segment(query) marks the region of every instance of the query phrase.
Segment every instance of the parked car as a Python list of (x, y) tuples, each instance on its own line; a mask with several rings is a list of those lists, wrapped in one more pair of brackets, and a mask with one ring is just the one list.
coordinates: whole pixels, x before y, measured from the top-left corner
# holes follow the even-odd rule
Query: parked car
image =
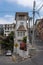
[(11, 50), (7, 50), (6, 54), (7, 56), (11, 56), (12, 55)]

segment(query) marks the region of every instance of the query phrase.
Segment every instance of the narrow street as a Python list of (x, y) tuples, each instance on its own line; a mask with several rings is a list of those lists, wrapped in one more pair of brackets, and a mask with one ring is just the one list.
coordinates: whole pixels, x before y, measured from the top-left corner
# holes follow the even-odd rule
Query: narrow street
[(11, 56), (0, 56), (0, 63), (4, 64), (4, 63), (8, 64), (6, 63), (13, 63), (12, 58)]
[(13, 62), (11, 58), (12, 57), (6, 56), (0, 56), (0, 65), (43, 65), (43, 50), (41, 51), (39, 50), (37, 55), (24, 61), (17, 63), (19, 62), (15, 63)]

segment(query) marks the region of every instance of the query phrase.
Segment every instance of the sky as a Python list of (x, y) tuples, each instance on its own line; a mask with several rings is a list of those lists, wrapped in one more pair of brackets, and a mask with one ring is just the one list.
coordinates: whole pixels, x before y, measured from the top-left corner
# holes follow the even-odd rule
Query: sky
[[(28, 14), (31, 18), (33, 15), (32, 13), (33, 9), (33, 2), (34, 0), (5, 0), (0, 0), (0, 24), (13, 23), (15, 23), (15, 16), (16, 12), (28, 12)], [(43, 0), (36, 0), (34, 1), (36, 1), (36, 6), (35, 7), (36, 11), (43, 5)], [(43, 7), (38, 11), (39, 13), (39, 15), (36, 13), (36, 16), (34, 17), (38, 18), (43, 18)], [(39, 16), (40, 15), (40, 17)]]

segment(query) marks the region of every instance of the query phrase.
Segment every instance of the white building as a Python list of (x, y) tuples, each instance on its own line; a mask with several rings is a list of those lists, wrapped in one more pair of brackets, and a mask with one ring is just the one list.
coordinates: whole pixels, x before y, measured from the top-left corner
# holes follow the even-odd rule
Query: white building
[[(27, 44), (29, 44), (29, 37), (28, 39), (29, 33), (29, 21), (30, 23), (29, 17), (27, 12), (16, 12), (15, 18), (16, 22), (16, 26), (15, 24), (5, 24), (3, 25), (4, 31), (4, 35), (8, 36), (8, 33), (9, 35), (11, 31), (14, 31), (15, 35), (14, 42), (14, 52), (15, 52), (21, 56), (24, 57), (23, 55), (23, 51), (24, 53), (24, 55), (28, 56), (29, 52), (27, 47), (27, 51), (25, 51), (21, 50), (20, 48), (20, 44), (23, 38), (23, 37), (27, 36)], [(15, 44), (18, 44), (18, 46), (16, 50)], [(28, 20), (28, 24), (27, 22)], [(17, 49), (17, 53), (16, 51)]]
[[(15, 38), (14, 43), (16, 44), (17, 42), (18, 46), (17, 49), (17, 53), (22, 56), (23, 55), (23, 51), (21, 50), (20, 49), (20, 44), (23, 38), (23, 37), (27, 36), (27, 44), (28, 42), (28, 26), (27, 21), (29, 20), (28, 17), (29, 19), (28, 14), (27, 12), (17, 12), (15, 16), (16, 23), (15, 30)], [(28, 51), (26, 51), (25, 52), (28, 56)], [(15, 52), (15, 48), (14, 46), (14, 50)]]
[(8, 36), (8, 33), (9, 35), (11, 31), (14, 31), (15, 27), (15, 26), (14, 22), (13, 24), (3, 24), (4, 34), (4, 36)]

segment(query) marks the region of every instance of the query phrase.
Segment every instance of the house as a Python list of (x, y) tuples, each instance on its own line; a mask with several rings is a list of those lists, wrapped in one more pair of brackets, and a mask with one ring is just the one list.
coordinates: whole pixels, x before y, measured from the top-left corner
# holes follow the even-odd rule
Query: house
[(43, 17), (42, 19), (38, 19), (37, 22), (36, 26), (37, 32), (37, 37), (38, 35), (40, 39), (43, 40)]
[[(29, 43), (28, 40), (28, 26), (27, 21), (29, 21), (28, 13), (26, 12), (16, 12), (15, 18), (16, 22), (15, 31), (15, 35), (14, 44), (18, 43), (16, 44), (18, 44), (17, 50), (17, 54), (22, 55), (23, 53), (24, 52), (20, 50), (20, 44), (22, 41), (23, 37), (27, 36), (27, 43)], [(14, 48), (14, 53), (15, 51), (15, 46)], [(28, 55), (28, 52), (25, 53)]]
[(15, 25), (14, 23), (10, 24), (3, 24), (4, 36), (8, 36), (12, 30), (14, 33)]

